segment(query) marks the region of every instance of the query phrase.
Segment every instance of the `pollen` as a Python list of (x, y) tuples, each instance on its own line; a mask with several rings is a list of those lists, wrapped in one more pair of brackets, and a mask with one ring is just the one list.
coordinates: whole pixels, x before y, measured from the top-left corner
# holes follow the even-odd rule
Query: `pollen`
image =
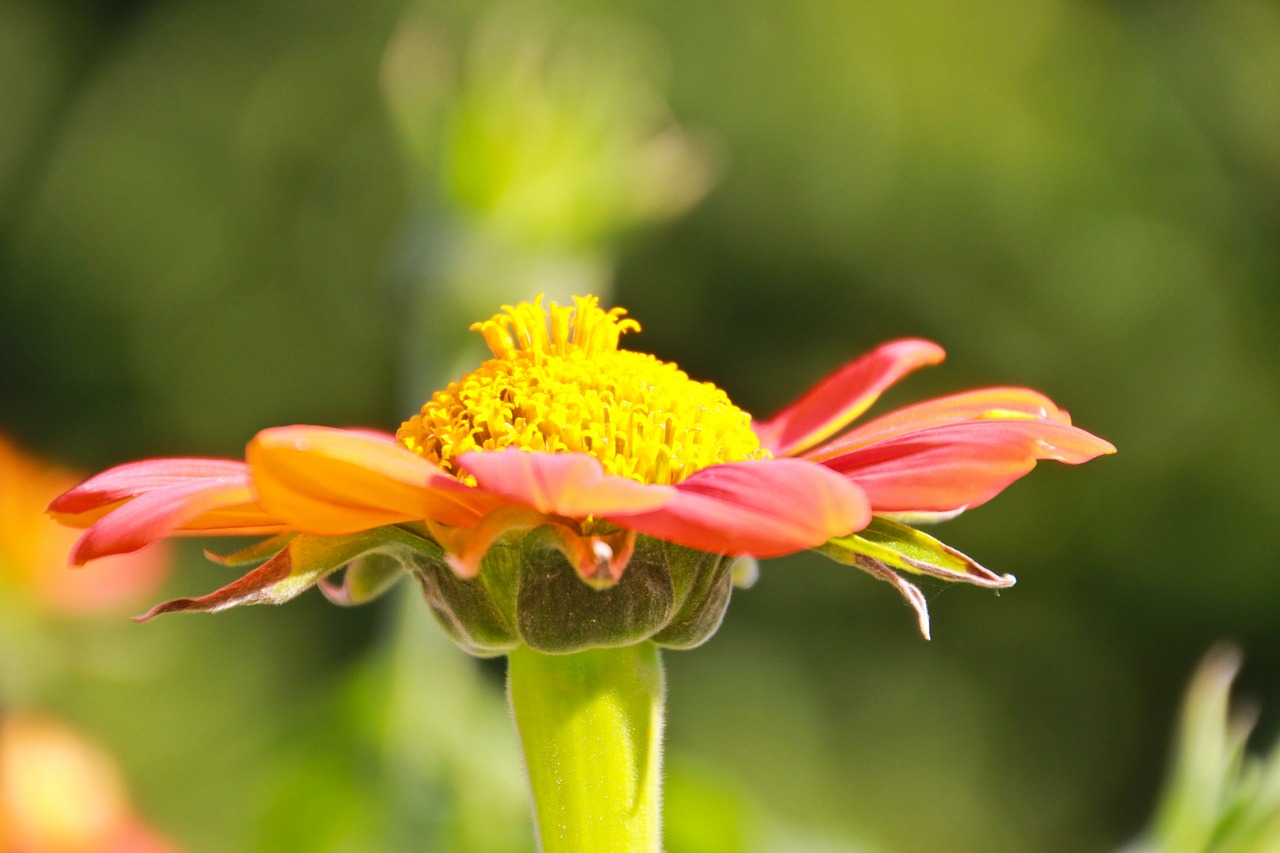
[(676, 366), (644, 353), (618, 349), (621, 336), (641, 327), (620, 308), (602, 310), (595, 296), (575, 297), (573, 306), (543, 305), (541, 298), (502, 308), (502, 312), (470, 328), (482, 334), (494, 357), (438, 393), (398, 429), (397, 438), (407, 447), (463, 481), (469, 479), (455, 462), (460, 454), (473, 450), (498, 450), (513, 447), (535, 452), (576, 452), (594, 455), (609, 472), (645, 483), (675, 483), (708, 465), (769, 457), (751, 428), (751, 418), (713, 384), (693, 380)]

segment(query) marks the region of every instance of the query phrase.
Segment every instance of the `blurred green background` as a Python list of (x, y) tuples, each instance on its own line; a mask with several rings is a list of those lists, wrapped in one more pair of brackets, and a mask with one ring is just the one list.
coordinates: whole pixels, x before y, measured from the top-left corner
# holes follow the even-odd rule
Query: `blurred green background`
[[(669, 655), (669, 850), (1075, 851), (1115, 849), (1151, 818), (1181, 689), (1199, 656), (1219, 637), (1236, 639), (1247, 656), (1240, 687), (1262, 706), (1261, 744), (1280, 732), (1280, 460), (1274, 437), (1280, 410), (1280, 12), (1273, 2), (799, 2), (647, 0), (530, 5), (384, 0), (0, 0), (0, 429), (44, 456), (87, 471), (150, 455), (237, 455), (257, 428), (294, 422), (395, 428), (462, 359), (465, 324), (535, 291), (607, 290), (645, 326), (630, 343), (723, 386), (744, 409), (766, 416), (840, 362), (894, 336), (927, 336), (948, 348), (949, 360), (892, 390), (884, 407), (987, 384), (1024, 384), (1044, 391), (1121, 452), (1076, 471), (1047, 463), (994, 502), (933, 532), (1020, 584), (1003, 594), (929, 585), (935, 640), (925, 643), (896, 594), (859, 573), (807, 555), (769, 562), (705, 648)], [(519, 766), (500, 700), (501, 665), (474, 665), (440, 640), (411, 596), (344, 611), (311, 594), (290, 605), (129, 625), (124, 616), (45, 620), (7, 655), (42, 652), (27, 665), (60, 673), (4, 704), (47, 708), (109, 745), (126, 769), (140, 813), (190, 851), (408, 849), (525, 850)], [(188, 545), (168, 586), (172, 595), (208, 592), (226, 578)]]

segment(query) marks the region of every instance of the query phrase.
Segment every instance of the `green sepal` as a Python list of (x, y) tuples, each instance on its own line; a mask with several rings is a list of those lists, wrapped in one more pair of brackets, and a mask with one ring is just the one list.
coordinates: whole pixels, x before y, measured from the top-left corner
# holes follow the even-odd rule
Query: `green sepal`
[(474, 578), (462, 578), (441, 554), (414, 554), (410, 566), (436, 619), (451, 638), (468, 653), (482, 657), (505, 654), (522, 645), (546, 654), (565, 654), (595, 648), (614, 648), (651, 640), (665, 647), (690, 648), (704, 642), (719, 626), (730, 598), (732, 559), (677, 546), (651, 537), (639, 536), (622, 573), (609, 585), (591, 585), (564, 554), (563, 533), (549, 525), (526, 531), (511, 531), (490, 546)]
[(290, 532), (274, 536), (227, 555), (221, 555), (208, 549), (203, 550), (205, 557), (212, 562), (225, 566), (232, 567), (255, 564), (259, 564), (273, 556), (283, 549), (297, 534)]
[(638, 536), (635, 550), (616, 584), (601, 589), (586, 584), (561, 551), (536, 530), (524, 537), (517, 593), (516, 621), (521, 639), (532, 649), (553, 655), (595, 648), (614, 648), (638, 643), (657, 633), (671, 619), (675, 603), (675, 591), (663, 542)]
[(332, 585), (325, 579), (321, 579), (317, 585), (328, 600), (340, 606), (355, 606), (364, 604), (381, 596), (405, 575), (404, 557), (399, 554), (375, 551), (358, 557), (346, 566), (341, 585)]
[(997, 575), (959, 551), (920, 531), (899, 522), (876, 516), (868, 526), (859, 532), (830, 540), (818, 550), (841, 562), (852, 564), (851, 556), (862, 556), (876, 561), (889, 568), (935, 577), (947, 581), (968, 583), (993, 588), (1011, 587), (1017, 580), (1011, 575)]
[(417, 580), (434, 617), (453, 641), (465, 651), (478, 657), (490, 657), (505, 654), (521, 643), (515, 628), (515, 584), (520, 561), (520, 548), (504, 541), (490, 547), (485, 556), (482, 570), (476, 578), (461, 579), (446, 562), (441, 551), (439, 558), (420, 553), (412, 563), (412, 573)]
[(266, 561), (237, 580), (210, 594), (194, 598), (182, 598), (162, 603), (136, 619), (143, 622), (161, 613), (185, 611), (215, 612), (236, 606), (252, 604), (281, 604), (294, 598), (331, 573), (363, 556), (376, 553), (394, 556), (401, 564), (414, 553), (440, 553), (437, 546), (397, 527), (383, 527), (342, 536), (292, 535), (288, 537), (274, 537), (221, 560), (231, 564), (238, 564), (272, 554)]
[(926, 599), (922, 591), (897, 573), (901, 571), (930, 576), (953, 582), (964, 582), (991, 588), (1005, 588), (1017, 582), (1012, 575), (997, 575), (962, 553), (907, 525), (876, 515), (869, 525), (857, 533), (832, 539), (816, 550), (839, 562), (856, 567), (895, 587), (917, 614), (920, 631), (926, 639), (930, 639), (930, 621)]
[(734, 584), (733, 569), (737, 561), (731, 558), (690, 549), (665, 542), (669, 565), (680, 567), (670, 573), (676, 581), (676, 610), (664, 628), (650, 638), (659, 646), (677, 649), (690, 649), (700, 645), (713, 635), (721, 623), (728, 606)]

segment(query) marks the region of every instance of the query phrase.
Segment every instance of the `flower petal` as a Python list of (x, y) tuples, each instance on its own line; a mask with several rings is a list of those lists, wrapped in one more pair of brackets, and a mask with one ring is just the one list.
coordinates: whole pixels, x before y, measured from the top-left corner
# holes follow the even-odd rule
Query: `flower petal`
[(460, 578), (471, 579), (478, 575), (484, 558), (491, 546), (501, 537), (510, 532), (521, 532), (533, 529), (545, 523), (547, 519), (543, 514), (527, 507), (516, 505), (506, 505), (498, 508), (487, 514), (471, 528), (451, 527), (428, 521), (427, 526), (433, 539), (443, 548), (445, 562)]
[(832, 435), (868, 409), (884, 390), (915, 369), (941, 362), (945, 354), (943, 349), (934, 343), (918, 339), (905, 339), (888, 343), (849, 363), (818, 382), (796, 401), (768, 420), (752, 426), (763, 446), (771, 451), (775, 457), (796, 455)]
[(49, 505), (49, 512), (62, 523), (72, 526), (87, 526), (103, 514), (103, 510), (121, 502), (155, 490), (200, 480), (214, 481), (247, 476), (248, 467), (242, 462), (232, 460), (189, 458), (168, 458), (139, 461), (120, 465), (92, 477), (58, 497)]
[(621, 513), (640, 513), (658, 509), (674, 497), (675, 490), (672, 486), (639, 483), (631, 479), (607, 473), (596, 458), (583, 453), (546, 453), (508, 449), (500, 451), (471, 451), (458, 456), (459, 465), (473, 475), (481, 489), (510, 501), (529, 506), (543, 513), (579, 519), (589, 516), (605, 516)]
[[(204, 525), (220, 508), (228, 506), (245, 506), (251, 502), (251, 495), (243, 475), (200, 479), (176, 483), (141, 494), (119, 505), (91, 526), (77, 542), (70, 555), (73, 565), (82, 565), (92, 559), (134, 551), (175, 532), (192, 529), (191, 525)], [(245, 528), (199, 527), (201, 532), (240, 535), (280, 530), (280, 526), (264, 523), (270, 519), (263, 519)]]
[(1034, 419), (994, 419), (957, 422), (906, 433), (827, 460), (821, 463), (843, 474), (865, 491), (876, 513), (952, 512), (983, 504), (1033, 468), (1038, 460), (1050, 459), (1076, 465), (1115, 450), (1111, 444), (1081, 429), (1054, 421)]
[(803, 458), (820, 461), (905, 433), (955, 422), (986, 419), (1038, 419), (1070, 424), (1069, 416), (1044, 395), (1030, 389), (1011, 387), (996, 387), (971, 391), (930, 400), (900, 409), (870, 421), (829, 442), (804, 453)]
[(316, 535), (341, 535), (407, 521), (431, 519), (455, 526), (472, 526), (495, 501), (441, 472), (436, 466), (405, 448), (391, 436), (362, 430), (345, 430), (314, 426), (290, 426), (263, 430), (249, 443), (246, 454), (259, 500), (269, 512), (286, 521), (293, 529)]
[(624, 529), (604, 536), (594, 535), (585, 535), (559, 524), (548, 524), (537, 529), (534, 534), (560, 552), (574, 569), (583, 582), (595, 590), (605, 590), (616, 586), (634, 553), (636, 541), (636, 531)]
[(863, 528), (870, 520), (870, 508), (860, 489), (820, 465), (801, 460), (781, 459), (721, 464), (702, 469), (675, 486), (676, 497), (658, 511), (635, 515), (610, 515), (608, 520), (638, 532), (707, 552), (762, 557), (780, 556), (819, 545), (829, 539)]

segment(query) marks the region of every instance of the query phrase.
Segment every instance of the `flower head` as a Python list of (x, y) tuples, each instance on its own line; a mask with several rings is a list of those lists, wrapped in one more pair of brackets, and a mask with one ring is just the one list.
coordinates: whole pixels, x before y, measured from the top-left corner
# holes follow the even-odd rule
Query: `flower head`
[(1115, 448), (1076, 426), (1047, 397), (1023, 388), (992, 388), (925, 402), (839, 433), (899, 377), (943, 358), (942, 348), (921, 340), (893, 341), (835, 371), (770, 420), (755, 422), (719, 389), (651, 356), (618, 348), (622, 334), (640, 329), (621, 309), (603, 310), (592, 296), (567, 306), (520, 303), (477, 325), (494, 357), (438, 393), (392, 435), (297, 425), (263, 430), (248, 445), (245, 462), (189, 459), (152, 460), (113, 468), (63, 495), (49, 509), (64, 523), (88, 528), (73, 552), (74, 563), (135, 549), (170, 534), (280, 534), (227, 560), (262, 565), (228, 587), (202, 598), (173, 601), (152, 610), (218, 610), (235, 604), (284, 601), (347, 565), (344, 585), (320, 584), (335, 601), (361, 601), (385, 588), (404, 564), (418, 577), (438, 617), (472, 651), (500, 652), (524, 641), (550, 651), (649, 639), (674, 645), (700, 643), (717, 625), (727, 602), (732, 558), (780, 556), (813, 547), (892, 583), (917, 607), (925, 634), (929, 633), (922, 595), (899, 571), (992, 586), (1013, 584), (904, 523), (948, 517), (988, 500), (1044, 458), (1077, 464)]

